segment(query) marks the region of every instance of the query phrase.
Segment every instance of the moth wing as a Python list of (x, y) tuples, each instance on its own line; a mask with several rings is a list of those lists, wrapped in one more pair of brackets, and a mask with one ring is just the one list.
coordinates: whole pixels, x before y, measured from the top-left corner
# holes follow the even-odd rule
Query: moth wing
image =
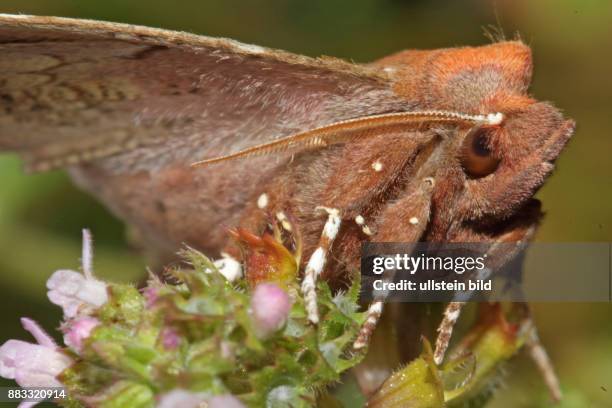
[(0, 15), (0, 150), (18, 151), (24, 157), (28, 169), (38, 171), (76, 164), (131, 151), (140, 151), (125, 166), (148, 169), (168, 163), (185, 160), (186, 164), (204, 157), (225, 154), (280, 137), (349, 118), (406, 109), (406, 102), (396, 97), (383, 70), (329, 58), (313, 58), (241, 43), (232, 40), (130, 25), (85, 20), (17, 15)]

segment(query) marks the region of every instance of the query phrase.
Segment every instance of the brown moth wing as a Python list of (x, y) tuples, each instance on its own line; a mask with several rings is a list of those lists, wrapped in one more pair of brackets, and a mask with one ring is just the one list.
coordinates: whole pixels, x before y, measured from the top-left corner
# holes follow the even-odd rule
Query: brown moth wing
[[(0, 15), (0, 150), (20, 151), (31, 171), (67, 166), (78, 183), (98, 196), (120, 216), (135, 225), (149, 243), (171, 252), (184, 240), (202, 248), (218, 249), (225, 239), (219, 225), (233, 226), (246, 201), (252, 200), (260, 181), (269, 178), (285, 157), (261, 158), (223, 163), (209, 169), (190, 169), (189, 164), (197, 160), (237, 151), (256, 144), (344, 119), (379, 113), (409, 109), (411, 104), (395, 94), (382, 68), (360, 66), (329, 58), (311, 58), (222, 39), (128, 25), (49, 17)], [(210, 230), (219, 230), (214, 237), (206, 235)]]
[[(210, 153), (215, 154), (245, 147), (262, 140), (267, 140), (341, 119), (406, 108), (390, 90), (382, 70), (360, 66), (333, 59), (316, 59), (239, 43), (235, 41), (121, 24), (48, 17), (1, 15), (0, 20), (0, 93), (0, 148), (22, 151), (32, 170), (42, 170), (77, 163), (176, 138), (178, 146), (205, 142)], [(158, 166), (166, 157), (157, 156), (153, 163), (147, 162), (145, 168)], [(143, 164), (132, 162), (123, 167), (143, 168)], [(189, 160), (204, 156), (191, 154)]]

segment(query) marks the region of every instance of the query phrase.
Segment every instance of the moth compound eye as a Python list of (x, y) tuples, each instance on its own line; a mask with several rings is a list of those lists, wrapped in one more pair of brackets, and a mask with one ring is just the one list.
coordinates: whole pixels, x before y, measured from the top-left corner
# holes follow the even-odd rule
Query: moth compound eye
[(479, 178), (484, 177), (494, 172), (498, 165), (500, 160), (493, 156), (488, 146), (489, 132), (491, 128), (480, 127), (471, 131), (466, 137), (462, 146), (460, 156), (461, 163), (467, 175), (473, 178)]

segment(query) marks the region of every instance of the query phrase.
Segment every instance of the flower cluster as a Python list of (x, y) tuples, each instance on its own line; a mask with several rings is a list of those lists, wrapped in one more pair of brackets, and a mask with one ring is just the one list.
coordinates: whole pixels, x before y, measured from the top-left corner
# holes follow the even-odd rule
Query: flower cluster
[[(56, 401), (64, 406), (145, 407), (209, 407), (284, 406), (304, 407), (315, 405), (327, 385), (339, 380), (340, 374), (360, 361), (363, 355), (352, 353), (350, 346), (358, 331), (363, 317), (357, 310), (359, 287), (357, 283), (347, 292), (333, 295), (325, 283), (320, 284), (319, 307), (324, 318), (319, 326), (313, 326), (307, 320), (304, 303), (295, 277), (298, 263), (289, 251), (280, 251), (268, 237), (269, 245), (257, 249), (276, 248), (277, 257), (258, 258), (266, 272), (257, 272), (257, 279), (241, 279), (239, 271), (229, 275), (218, 269), (222, 265), (189, 248), (181, 253), (186, 261), (184, 266), (168, 272), (168, 284), (154, 277), (140, 290), (130, 285), (104, 282), (93, 276), (91, 235), (84, 230), (83, 238), (82, 271), (62, 270), (55, 272), (47, 281), (48, 295), (51, 302), (62, 308), (64, 321), (60, 324), (65, 346), (59, 346), (32, 319), (22, 318), (23, 327), (35, 337), (36, 343), (10, 339), (0, 347), (0, 375), (15, 380), (21, 387), (65, 387), (70, 398)], [(266, 279), (266, 273), (275, 278)], [(278, 276), (287, 277), (280, 282)]]
[[(333, 294), (325, 282), (318, 285), (318, 304), (321, 320), (316, 326), (309, 323), (297, 280), (301, 245), (298, 239), (291, 243), (292, 252), (281, 242), (281, 234), (258, 237), (244, 230), (235, 230), (233, 234), (244, 246), (244, 266), (229, 258), (214, 263), (198, 251), (188, 248), (181, 253), (186, 266), (171, 270), (166, 283), (154, 277), (140, 290), (130, 285), (103, 282), (93, 276), (91, 235), (83, 231), (82, 271), (62, 270), (55, 272), (47, 282), (49, 300), (63, 309), (63, 321), (60, 326), (65, 346), (60, 346), (33, 320), (24, 317), (21, 324), (35, 339), (35, 343), (10, 339), (0, 347), (0, 376), (15, 380), (21, 387), (65, 387), (69, 398), (55, 401), (67, 407), (99, 407), (216, 408), (342, 406), (327, 391), (330, 385), (338, 382), (342, 373), (358, 364), (364, 356), (351, 348), (365, 316), (358, 312), (359, 281), (355, 280), (347, 292)], [(463, 406), (483, 406), (498, 383), (499, 365), (511, 357), (527, 341), (531, 321), (523, 317), (511, 325), (499, 305), (482, 305), (479, 320), (462, 341), (451, 350), (447, 362), (441, 366), (435, 365), (429, 343), (424, 339), (424, 351), (419, 357), (387, 378), (366, 403), (371, 407), (400, 407), (429, 408)], [(359, 369), (365, 379), (374, 378), (381, 368), (366, 360)], [(36, 402), (22, 402), (21, 408), (31, 407)]]
[[(62, 308), (65, 320), (62, 325), (65, 344), (76, 352), (81, 348), (83, 341), (99, 323), (97, 318), (90, 316), (90, 313), (107, 302), (107, 284), (94, 278), (92, 270), (92, 258), (93, 254), (91, 236), (88, 230), (83, 230), (82, 273), (71, 270), (58, 270), (47, 281), (49, 300)], [(13, 379), (22, 387), (62, 387), (61, 382), (56, 378), (74, 362), (70, 352), (59, 347), (52, 338), (33, 319), (21, 318), (24, 329), (31, 333), (37, 343), (31, 343), (18, 340), (9, 340), (0, 347), (0, 375), (5, 378)]]

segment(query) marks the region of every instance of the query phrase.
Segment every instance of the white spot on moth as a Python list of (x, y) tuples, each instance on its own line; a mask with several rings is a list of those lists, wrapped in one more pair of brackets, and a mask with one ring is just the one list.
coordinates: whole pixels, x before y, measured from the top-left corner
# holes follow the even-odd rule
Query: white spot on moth
[(269, 198), (267, 194), (263, 193), (258, 197), (257, 204), (258, 208), (263, 209), (267, 207), (269, 203)]
[(284, 213), (284, 212), (281, 211), (276, 213), (276, 217), (286, 231), (292, 231), (292, 227), (291, 224)]
[(498, 125), (503, 121), (504, 117), (504, 116), (501, 112), (498, 112), (494, 113), (490, 113), (486, 115), (486, 121), (491, 125)]
[(355, 217), (355, 221), (358, 226), (361, 226), (362, 232), (366, 235), (370, 236), (374, 234), (372, 232), (368, 225), (365, 224), (365, 220), (363, 216), (359, 215)]
[(434, 187), (435, 185), (435, 179), (432, 177), (427, 177), (423, 179), (424, 182), (430, 185), (430, 187)]
[(409, 219), (409, 223), (412, 225), (416, 225), (420, 222), (419, 221), (417, 217), (412, 217)]
[(382, 171), (383, 167), (383, 163), (378, 160), (374, 162), (373, 162), (371, 166), (372, 167), (374, 171), (378, 172)]

